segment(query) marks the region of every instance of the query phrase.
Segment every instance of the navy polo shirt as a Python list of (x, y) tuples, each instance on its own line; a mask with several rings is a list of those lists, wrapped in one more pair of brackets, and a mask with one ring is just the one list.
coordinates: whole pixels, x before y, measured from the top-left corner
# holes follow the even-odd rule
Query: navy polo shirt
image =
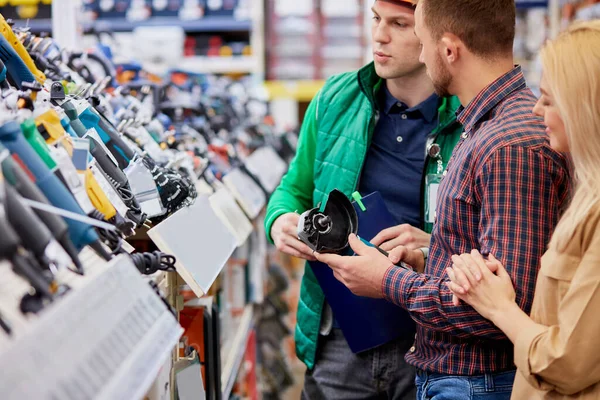
[(375, 128), (370, 146), (366, 156), (359, 184), (359, 192), (364, 196), (375, 191), (380, 192), (387, 207), (399, 224), (407, 223), (417, 227), (421, 227), (421, 186), (423, 170), (425, 165), (425, 149), (427, 138), (435, 128), (437, 124), (438, 96), (433, 94), (419, 105), (409, 108), (404, 104), (393, 97), (384, 84), (379, 92), (377, 101), (379, 106), (380, 118)]

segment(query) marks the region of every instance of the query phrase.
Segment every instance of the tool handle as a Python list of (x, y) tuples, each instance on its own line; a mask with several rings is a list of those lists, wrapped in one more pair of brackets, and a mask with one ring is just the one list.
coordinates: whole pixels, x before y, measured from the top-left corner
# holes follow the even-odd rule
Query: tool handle
[(19, 237), (9, 222), (7, 217), (4, 211), (4, 207), (0, 207), (0, 239), (0, 260), (5, 260), (11, 262), (14, 271), (28, 281), (37, 291), (46, 296), (52, 298), (49, 282), (42, 275), (40, 269), (36, 266), (32, 260), (19, 250), (21, 245)]
[(106, 121), (102, 120), (99, 114), (89, 106), (79, 116), (79, 118), (85, 127), (88, 129), (94, 128), (97, 132), (104, 144), (116, 160), (120, 169), (125, 169), (134, 157), (134, 153), (124, 142), (114, 128)]
[(6, 320), (3, 315), (0, 314), (0, 327), (7, 335), (11, 335), (12, 334), (12, 330), (11, 326)]
[[(37, 185), (50, 202), (54, 206), (82, 215), (84, 215), (82, 210), (72, 195), (64, 185), (47, 167), (25, 139), (20, 130), (19, 126), (16, 122), (12, 121), (0, 126), (0, 141), (8, 148), (11, 153), (16, 154), (34, 176), (36, 180)], [(98, 236), (92, 226), (75, 220), (66, 220), (70, 236), (72, 241), (79, 250), (85, 246), (99, 240)]]
[[(27, 174), (11, 157), (7, 157), (2, 163), (2, 172), (5, 178), (17, 191), (24, 198), (45, 204), (50, 204), (48, 200), (30, 178)], [(78, 255), (78, 251), (68, 235), (68, 227), (65, 221), (59, 215), (36, 209), (34, 211), (50, 231), (57, 242), (59, 242), (71, 258), (74, 264), (80, 273), (82, 272), (82, 265)], [(6, 148), (0, 143), (0, 152)]]
[(53, 109), (50, 109), (35, 118), (35, 123), (40, 137), (47, 143), (51, 145), (59, 141), (67, 135), (61, 123), (60, 115)]
[(26, 279), (29, 283), (36, 291), (38, 293), (49, 299), (53, 299), (53, 294), (51, 290), (52, 281), (47, 278), (42, 274), (40, 269), (30, 257), (26, 257), (24, 254), (16, 253), (11, 260), (14, 272)]
[[(32, 76), (41, 84), (43, 85), (46, 80), (44, 73), (37, 68), (33, 60), (24, 46), (14, 33), (11, 26), (7, 22), (1, 14), (0, 16), (0, 29), (3, 36), (9, 43), (14, 51), (19, 57)], [(34, 82), (32, 80), (27, 82)]]
[(5, 197), (4, 204), (6, 214), (10, 223), (21, 239), (21, 243), (37, 257), (44, 257), (46, 248), (52, 239), (52, 234), (38, 217), (33, 210), (21, 202), (20, 197), (14, 188), (6, 184), (0, 184), (0, 190), (4, 190)]
[(95, 208), (99, 211), (104, 215), (105, 219), (109, 220), (113, 218), (117, 213), (115, 208), (104, 191), (102, 189), (90, 169), (89, 169), (84, 172), (85, 176), (85, 182), (86, 190), (91, 201)]
[(28, 119), (21, 124), (21, 129), (25, 137), (28, 142), (50, 170), (54, 170), (57, 166), (56, 162), (52, 157), (45, 141), (41, 134), (39, 132), (33, 119)]
[(98, 112), (100, 119), (99, 124), (102, 129), (107, 132), (111, 139), (111, 141), (118, 150), (125, 157), (130, 161), (135, 157), (135, 151), (122, 139), (121, 135), (113, 124), (102, 114)]
[[(124, 172), (116, 165), (114, 163), (111, 158), (100, 145), (96, 143), (94, 139), (90, 136), (89, 138), (90, 146), (90, 153), (94, 158), (101, 169), (110, 179), (120, 187), (124, 187), (128, 185), (128, 179)], [(71, 120), (70, 123), (76, 133), (80, 137), (84, 137), (89, 129), (81, 121), (77, 112), (76, 106), (70, 101), (63, 104), (62, 107), (69, 118)], [(93, 115), (89, 116), (90, 121), (94, 119)]]
[(18, 89), (23, 89), (23, 82), (36, 82), (35, 78), (27, 66), (10, 44), (4, 36), (0, 35), (0, 59), (5, 64), (9, 76)]
[(7, 218), (3, 207), (0, 207), (0, 232), (2, 233), (0, 236), (0, 260), (4, 259), (10, 261), (17, 252), (20, 244), (19, 237), (10, 224)]
[(61, 105), (62, 108), (70, 121), (70, 125), (77, 136), (81, 138), (85, 136), (87, 129), (84, 125), (79, 118), (76, 107), (71, 101), (67, 101)]
[(6, 81), (7, 75), (7, 69), (3, 61), (1, 59), (0, 61), (0, 89), (5, 89), (9, 88), (8, 82)]
[(115, 165), (110, 157), (104, 150), (101, 146), (95, 145), (94, 140), (90, 138), (90, 142), (93, 144), (90, 147), (91, 151), (90, 152), (93, 156), (97, 163), (105, 174), (115, 183), (120, 187), (128, 186), (128, 180), (126, 174), (116, 165)]
[[(2, 162), (2, 171), (6, 179), (19, 193), (23, 197), (40, 203), (49, 204), (48, 200), (20, 166), (14, 162), (13, 158), (9, 157)], [(67, 234), (68, 230), (67, 225), (61, 217), (47, 212), (36, 210), (36, 212), (53, 234), (58, 241)], [(0, 143), (0, 151), (4, 148)]]
[[(359, 239), (365, 244), (376, 249), (382, 254), (387, 257), (389, 257), (389, 253), (378, 246), (374, 245), (368, 241), (362, 238)], [(402, 268), (410, 270), (413, 270), (413, 268), (409, 266), (404, 262), (402, 261), (398, 261), (400, 262), (393, 264), (395, 265)]]

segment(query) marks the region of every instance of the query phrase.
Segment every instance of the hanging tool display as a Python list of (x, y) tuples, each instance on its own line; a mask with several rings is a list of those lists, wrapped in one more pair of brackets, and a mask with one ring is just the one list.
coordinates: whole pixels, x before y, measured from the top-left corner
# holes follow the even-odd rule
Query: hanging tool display
[[(157, 224), (182, 208), (192, 205), (197, 196), (196, 183), (200, 177), (214, 185), (234, 170), (241, 170), (262, 187), (259, 180), (245, 167), (245, 159), (255, 150), (263, 146), (294, 149), (294, 142), (275, 130), (265, 99), (254, 93), (250, 81), (201, 75), (175, 70), (162, 77), (150, 74), (134, 61), (118, 64), (113, 61), (111, 49), (102, 43), (90, 51), (74, 52), (63, 48), (52, 37), (41, 37), (0, 17), (0, 167), (4, 178), (0, 187), (0, 260), (10, 263), (15, 273), (23, 277), (31, 289), (20, 304), (24, 313), (36, 313), (68, 291), (68, 286), (60, 284), (62, 270), (86, 274), (86, 266), (78, 254), (87, 245), (106, 260), (125, 252), (126, 240), (139, 229)], [(175, 257), (161, 252), (134, 252), (130, 256), (139, 273), (149, 275), (174, 269)], [(10, 321), (0, 317), (0, 330), (11, 332)]]

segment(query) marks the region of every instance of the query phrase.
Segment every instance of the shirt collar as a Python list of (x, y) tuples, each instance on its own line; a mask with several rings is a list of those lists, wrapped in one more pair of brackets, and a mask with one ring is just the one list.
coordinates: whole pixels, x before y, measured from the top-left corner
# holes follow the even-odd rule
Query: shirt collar
[(389, 91), (384, 82), (380, 91), (380, 104), (382, 111), (389, 115), (396, 106), (400, 103), (406, 113), (410, 113), (418, 111), (424, 118), (429, 123), (433, 121), (437, 115), (439, 102), (439, 96), (434, 93), (421, 103), (411, 108), (407, 108), (405, 104), (396, 99)]
[(476, 124), (490, 111), (498, 105), (498, 104), (512, 93), (526, 87), (526, 82), (520, 66), (515, 66), (513, 69), (499, 78), (484, 89), (465, 107), (458, 110), (458, 121), (463, 125), (465, 132), (471, 132)]

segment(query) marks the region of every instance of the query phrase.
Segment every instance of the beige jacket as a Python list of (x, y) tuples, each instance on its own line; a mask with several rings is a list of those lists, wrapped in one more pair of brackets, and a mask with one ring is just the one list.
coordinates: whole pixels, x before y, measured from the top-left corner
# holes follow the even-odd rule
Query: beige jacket
[(542, 259), (531, 315), (533, 320), (545, 326), (521, 332), (515, 344), (515, 362), (518, 368), (512, 398), (519, 400), (553, 399), (600, 399), (600, 207), (595, 207), (582, 225), (578, 227), (572, 239), (563, 253), (553, 250), (552, 243)]

